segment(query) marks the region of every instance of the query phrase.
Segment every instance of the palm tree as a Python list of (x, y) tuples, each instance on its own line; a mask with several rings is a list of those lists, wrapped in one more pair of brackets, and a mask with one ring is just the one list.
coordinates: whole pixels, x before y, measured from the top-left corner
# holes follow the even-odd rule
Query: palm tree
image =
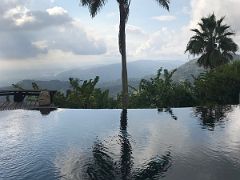
[(200, 26), (200, 29), (192, 29), (192, 31), (196, 33), (195, 34), (190, 40), (187, 45), (186, 52), (188, 51), (190, 54), (197, 55), (201, 55), (199, 59), (198, 60), (198, 64), (203, 67), (212, 69), (224, 64), (227, 63), (233, 59), (233, 55), (238, 49), (238, 48), (237, 44), (229, 37), (236, 34), (234, 32), (230, 30), (230, 26), (223, 24), (224, 17), (218, 20), (217, 21), (214, 12), (213, 14), (207, 17), (203, 17), (198, 25)]
[[(127, 66), (126, 47), (126, 24), (128, 19), (129, 13), (129, 9), (131, 2), (131, 0), (116, 0), (119, 6), (120, 17), (119, 32), (119, 51), (121, 55), (122, 61), (122, 103), (123, 109), (127, 109), (128, 105), (128, 85)], [(106, 4), (107, 0), (80, 0), (80, 4), (83, 6), (87, 6), (89, 9), (90, 13), (92, 17), (95, 17), (102, 7)], [(158, 4), (164, 8), (169, 9), (170, 0), (156, 0)]]

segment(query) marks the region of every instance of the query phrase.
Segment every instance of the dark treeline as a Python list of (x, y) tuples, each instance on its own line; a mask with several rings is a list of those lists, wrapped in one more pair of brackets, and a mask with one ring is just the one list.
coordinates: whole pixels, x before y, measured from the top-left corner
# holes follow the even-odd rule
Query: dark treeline
[[(214, 105), (237, 104), (239, 103), (240, 84), (240, 62), (237, 61), (232, 63), (221, 66), (211, 70), (201, 75), (195, 79), (194, 83), (186, 82), (175, 82), (172, 80), (172, 76), (176, 70), (170, 71), (161, 69), (157, 72), (156, 76), (148, 80), (142, 79), (137, 89), (133, 88), (133, 90), (129, 96), (129, 108), (156, 108), (179, 107), (188, 107), (197, 106)], [(92, 80), (81, 81), (77, 79), (70, 78), (69, 80), (72, 88), (65, 93), (59, 92), (55, 95), (54, 101), (55, 105), (64, 108), (121, 108), (121, 94), (115, 99), (109, 96), (109, 91), (107, 90), (103, 91), (95, 86), (99, 82), (99, 77)]]

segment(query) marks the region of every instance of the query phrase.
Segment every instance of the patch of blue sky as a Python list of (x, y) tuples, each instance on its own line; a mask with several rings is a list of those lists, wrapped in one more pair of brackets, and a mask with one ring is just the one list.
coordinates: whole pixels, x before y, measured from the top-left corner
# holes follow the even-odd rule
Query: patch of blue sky
[[(168, 27), (170, 29), (178, 29), (185, 25), (189, 22), (190, 18), (187, 12), (189, 8), (190, 4), (190, 0), (182, 0), (180, 1), (176, 0), (172, 0), (170, 6), (170, 12), (158, 6), (157, 2), (154, 0), (132, 0), (131, 8), (130, 11), (129, 24), (140, 27), (147, 32), (151, 32), (155, 31), (164, 27)], [(31, 9), (44, 9), (49, 8), (54, 6), (58, 6), (62, 7), (67, 10), (70, 15), (71, 16), (79, 19), (83, 22), (92, 24), (93, 23), (98, 26), (109, 26), (113, 26), (118, 24), (118, 8), (116, 0), (109, 0), (106, 5), (97, 16), (94, 20), (90, 17), (88, 9), (85, 7), (81, 7), (78, 0), (69, 1), (63, 0), (56, 0), (51, 3), (48, 2), (52, 0), (44, 0), (39, 3), (34, 3), (35, 0), (33, 0), (31, 4)], [(160, 21), (152, 18), (159, 16), (171, 16), (176, 18), (171, 20)]]

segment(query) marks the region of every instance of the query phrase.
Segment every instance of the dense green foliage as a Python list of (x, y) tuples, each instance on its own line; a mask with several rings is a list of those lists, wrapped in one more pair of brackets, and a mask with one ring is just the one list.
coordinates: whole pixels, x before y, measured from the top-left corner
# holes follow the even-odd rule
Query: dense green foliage
[(133, 108), (147, 108), (170, 107), (181, 107), (192, 106), (194, 103), (194, 99), (192, 95), (192, 91), (191, 84), (186, 82), (180, 83), (174, 83), (171, 78), (175, 71), (169, 72), (165, 69), (163, 73), (161, 68), (157, 73), (156, 77), (149, 79), (151, 80), (146, 80), (144, 79), (140, 82), (139, 89), (134, 91), (132, 95), (130, 97), (130, 107)]
[(152, 108), (175, 107), (197, 106), (214, 105), (239, 104), (240, 84), (240, 62), (235, 62), (233, 63), (221, 66), (204, 74), (202, 74), (197, 78), (195, 80), (193, 84), (186, 82), (175, 83), (170, 79), (175, 71), (172, 71), (170, 74), (166, 69), (162, 75), (162, 69), (159, 70), (157, 76), (148, 80), (142, 80), (139, 86), (139, 89), (134, 92), (130, 97), (130, 102), (131, 108)]
[(238, 51), (238, 47), (231, 37), (231, 36), (235, 34), (235, 33), (230, 30), (230, 26), (223, 24), (224, 17), (218, 20), (216, 20), (216, 18), (214, 14), (211, 15), (207, 17), (202, 18), (200, 23), (198, 25), (201, 27), (198, 29), (192, 29), (192, 30), (195, 34), (190, 40), (187, 46), (186, 51), (187, 53), (187, 51), (191, 54), (195, 55), (199, 55), (201, 56), (198, 60), (199, 65), (205, 67), (203, 68), (208, 68), (213, 69), (219, 66), (227, 63), (231, 60), (233, 59), (232, 53), (233, 54)]
[[(181, 107), (203, 106), (210, 105), (212, 106), (219, 105), (238, 104), (240, 96), (240, 61), (235, 61), (235, 62), (218, 67), (207, 72), (194, 79), (194, 83), (184, 82), (173, 82), (172, 77), (176, 70), (170, 72), (167, 70), (159, 69), (155, 77), (148, 79), (142, 79), (137, 89), (133, 87), (129, 99), (129, 108), (155, 108), (162, 109), (160, 108)], [(115, 99), (109, 96), (109, 90), (104, 91), (96, 87), (100, 77), (97, 77), (93, 79), (83, 81), (71, 78), (69, 80), (71, 87), (67, 92), (57, 92), (54, 97), (54, 104), (59, 107), (64, 108), (118, 108), (122, 108), (122, 98), (121, 94)], [(42, 90), (37, 84), (33, 82), (31, 87), (36, 90)], [(28, 97), (26, 101), (36, 100), (37, 97)], [(23, 90), (21, 86), (17, 84), (12, 86), (18, 89)]]
[[(224, 65), (199, 76), (192, 84), (188, 82), (180, 82), (176, 83), (171, 79), (176, 70), (170, 71), (161, 69), (158, 71), (156, 76), (148, 80), (144, 79), (140, 82), (138, 89), (132, 88), (134, 89), (130, 95), (129, 102), (129, 108), (158, 108), (181, 107), (203, 106), (208, 105), (216, 105), (237, 104), (239, 103), (240, 83), (240, 62), (235, 62), (230, 64)], [(65, 94), (60, 92), (55, 95), (54, 102), (58, 107), (73, 108), (121, 108), (122, 106), (121, 94), (115, 100), (109, 96), (108, 91), (103, 91), (100, 89), (95, 87), (99, 79), (97, 76), (94, 80), (83, 81), (82, 83), (77, 79), (70, 78), (71, 90), (68, 90)]]
[(225, 65), (217, 68), (205, 74), (200, 75), (195, 81), (194, 84), (194, 93), (198, 100), (198, 104), (202, 105), (211, 104), (238, 104), (239, 102), (240, 84), (240, 62), (233, 62), (235, 63)]
[(86, 80), (84, 81), (80, 84), (81, 81), (79, 79), (75, 79), (71, 78), (69, 79), (71, 86), (71, 90), (68, 90), (65, 94), (61, 92), (57, 92), (54, 98), (54, 104), (58, 106), (64, 108), (115, 108), (116, 104), (114, 100), (112, 100), (114, 99), (109, 97), (109, 90), (103, 91), (100, 89), (95, 87), (99, 80), (99, 79), (98, 75), (94, 80), (90, 79), (91, 80)]

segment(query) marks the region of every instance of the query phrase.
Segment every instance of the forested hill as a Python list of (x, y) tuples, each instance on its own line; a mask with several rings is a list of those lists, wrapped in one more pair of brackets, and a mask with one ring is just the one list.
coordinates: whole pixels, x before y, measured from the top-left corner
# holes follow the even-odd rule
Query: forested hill
[[(68, 80), (69, 77), (74, 77), (82, 79), (90, 79), (96, 77), (94, 76), (99, 76), (100, 78), (100, 83), (110, 82), (111, 81), (115, 81), (121, 79), (121, 65), (122, 64), (119, 63), (115, 64), (105, 65), (83, 69), (80, 68), (68, 70), (58, 74), (54, 77), (52, 78), (59, 80)], [(166, 60), (138, 60), (140, 61), (129, 62), (128, 65), (128, 75), (129, 79), (140, 79), (146, 76), (153, 74), (161, 67), (163, 67), (170, 70), (178, 67), (184, 63), (183, 61), (175, 60), (168, 61)]]
[[(197, 59), (193, 59), (195, 60), (191, 60), (177, 68), (177, 70), (174, 74), (173, 76), (173, 80), (177, 82), (179, 81), (183, 81), (187, 80), (191, 82), (193, 81), (193, 77), (198, 77), (200, 73), (202, 73), (206, 70), (202, 67), (199, 67), (198, 63), (197, 65)], [(234, 60), (240, 60), (240, 55), (234, 55)]]
[[(64, 74), (57, 76), (59, 77), (65, 75), (66, 75), (66, 80), (52, 80), (48, 81), (28, 80), (24, 80), (17, 83), (15, 84), (18, 84), (22, 87), (26, 89), (31, 89), (32, 87), (32, 82), (36, 82), (39, 86), (40, 88), (52, 90), (56, 90), (65, 91), (70, 88), (70, 85), (67, 79), (70, 77), (78, 78), (82, 79), (88, 79), (93, 78), (98, 75), (102, 80), (105, 76), (105, 80), (106, 80), (106, 76), (110, 77), (110, 79), (114, 79), (115, 80), (106, 81), (100, 81), (100, 83), (96, 85), (103, 89), (109, 89), (110, 91), (110, 95), (112, 96), (116, 96), (121, 90), (121, 81), (119, 78), (115, 79), (116, 77), (115, 72), (111, 75), (110, 71), (117, 71), (120, 73), (120, 67), (116, 65), (109, 65), (111, 66), (102, 67), (102, 70), (106, 68), (106, 75), (104, 75), (100, 73), (98, 74), (97, 70), (91, 77), (89, 73), (85, 78), (80, 74), (84, 72), (79, 72), (79, 74), (68, 74), (65, 72)], [(197, 77), (200, 73), (205, 72), (203, 68), (198, 66), (197, 63), (197, 59), (189, 61), (188, 62), (180, 66), (179, 67), (173, 76), (173, 80), (177, 82), (178, 81), (182, 81), (187, 80), (192, 81), (192, 76), (193, 76)], [(144, 76), (139, 75), (144, 67), (139, 68), (139, 73), (135, 68), (134, 72), (140, 76), (137, 78), (129, 78), (129, 85), (134, 87), (138, 86), (141, 79), (144, 78), (149, 78), (153, 76), (153, 74), (156, 74), (157, 70), (157, 69), (161, 67), (160, 64), (153, 68), (152, 65), (147, 66), (145, 63), (141, 62), (143, 67), (144, 63), (146, 68), (145, 73), (147, 74)], [(235, 60), (240, 59), (240, 55), (234, 57)], [(169, 66), (168, 65), (169, 69), (177, 68), (172, 65), (173, 66)], [(130, 64), (129, 73), (131, 76), (131, 66)], [(13, 87), (5, 87), (2, 89), (8, 89)], [(114, 67), (109, 71), (110, 67)], [(115, 78), (111, 77), (115, 75)], [(119, 69), (117, 70), (117, 66)], [(90, 72), (89, 68), (88, 71)], [(86, 72), (87, 70), (83, 71)]]

